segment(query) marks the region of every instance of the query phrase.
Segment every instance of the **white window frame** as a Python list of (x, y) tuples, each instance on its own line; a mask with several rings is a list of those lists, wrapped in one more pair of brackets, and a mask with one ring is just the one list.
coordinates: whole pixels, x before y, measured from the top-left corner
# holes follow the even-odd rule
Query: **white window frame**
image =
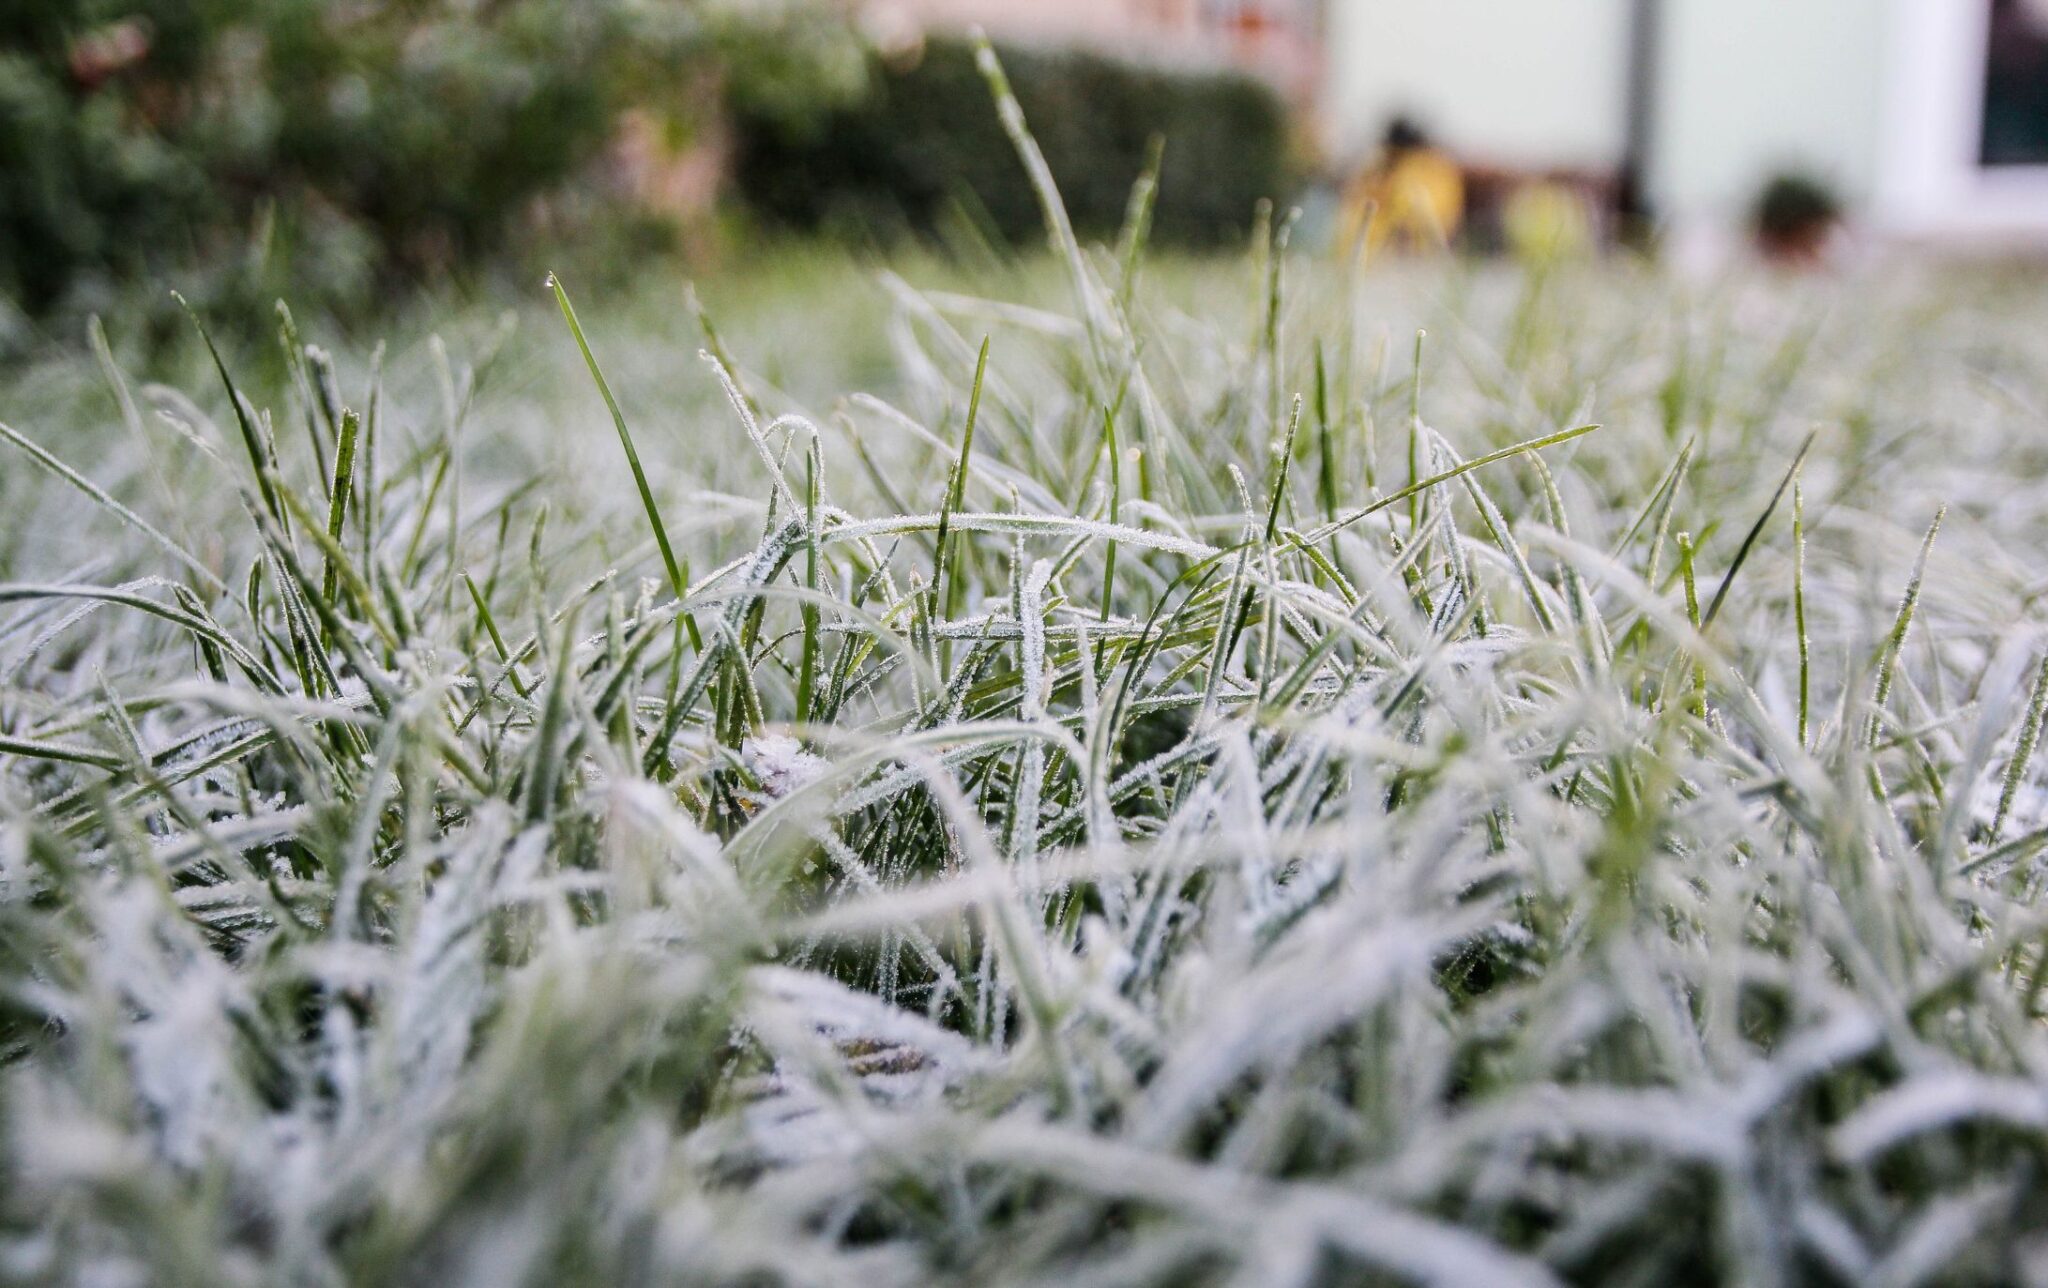
[(1988, 238), (2048, 236), (2048, 165), (1984, 166), (1979, 163), (1989, 0), (1890, 0), (1884, 121), (1880, 136), (1874, 221), (1891, 232), (1918, 236), (1957, 235)]

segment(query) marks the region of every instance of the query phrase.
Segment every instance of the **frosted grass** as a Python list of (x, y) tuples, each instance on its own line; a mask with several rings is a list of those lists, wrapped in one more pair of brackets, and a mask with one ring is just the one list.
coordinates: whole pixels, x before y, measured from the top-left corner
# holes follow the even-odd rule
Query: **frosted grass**
[[(1247, 265), (1191, 266), (1077, 245), (1054, 214), (1051, 265), (883, 289), (890, 371), (868, 397), (793, 394), (771, 367), (828, 385), (846, 303), (806, 296), (779, 318), (768, 350), (692, 363), (696, 337), (585, 311), (590, 363), (538, 294), (513, 340), (450, 341), (311, 378), (112, 389), (87, 353), (18, 376), (6, 397), (0, 566), (0, 1280), (92, 1284), (926, 1283), (1029, 1284), (2004, 1283), (2040, 1280), (2048, 1130), (2048, 917), (2042, 910), (2043, 537), (2048, 348), (2034, 298), (1985, 274), (1680, 284), (1625, 266), (1398, 268), (1351, 281), (1257, 243)], [(345, 404), (361, 413), (355, 458), (337, 482)], [(965, 432), (983, 333), (990, 357), (971, 444)]]

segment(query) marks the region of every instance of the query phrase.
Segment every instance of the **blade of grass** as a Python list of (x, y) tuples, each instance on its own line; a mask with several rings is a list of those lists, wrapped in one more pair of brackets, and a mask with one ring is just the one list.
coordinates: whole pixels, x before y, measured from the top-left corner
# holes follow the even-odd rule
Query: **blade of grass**
[(942, 588), (939, 597), (943, 615), (950, 619), (959, 614), (957, 595), (959, 580), (951, 559), (949, 541), (952, 515), (963, 506), (965, 489), (991, 343), (990, 337), (984, 337), (977, 358), (960, 448), (939, 516), (935, 540), (934, 581)]
[(1806, 545), (1803, 494), (1799, 481), (1795, 476), (1793, 488), (1794, 615), (1799, 665), (1798, 688), (1797, 737), (1802, 750), (1808, 746), (1811, 682), (1810, 636), (1807, 621), (1805, 587), (1805, 555)]
[[(335, 454), (333, 479), (329, 491), (328, 535), (336, 550), (340, 547), (353, 484), (354, 466), (361, 421), (360, 416), (351, 409), (343, 409)], [(334, 555), (330, 554), (323, 575), (323, 594), (330, 599), (334, 596), (337, 572)]]
[(200, 335), (227, 395), (265, 506), (287, 536), (290, 530), (283, 506), (276, 494), (271, 479), (271, 472), (275, 465), (275, 456), (254, 422), (217, 346), (199, 314), (181, 293), (173, 291), (172, 296), (191, 318)]
[(1566, 442), (1601, 428), (1599, 424), (1587, 424), (1520, 442), (1468, 460), (1354, 510), (1342, 518), (1322, 525), (1301, 536), (1311, 544), (1321, 543), (1336, 533), (1419, 493), (1457, 478), (1471, 471), (1517, 456)]
[(202, 582), (217, 592), (226, 592), (226, 584), (182, 546), (81, 474), (33, 441), (5, 424), (0, 422), (0, 437), (20, 449), (45, 469), (62, 479), (130, 526), (136, 529), (195, 574)]
[(1711, 625), (1718, 615), (1736, 576), (1747, 559), (1759, 537), (1786, 491), (1792, 484), (1818, 434), (1810, 432), (1804, 441), (1761, 514), (1746, 534), (1707, 609), (1701, 624), (1702, 628)]
[[(636, 485), (645, 515), (654, 535), (672, 591), (679, 600), (688, 597), (688, 575), (675, 554), (623, 413), (589, 345), (566, 290), (558, 277), (550, 272), (546, 281), (609, 412)], [(685, 620), (693, 648), (701, 650), (703, 644), (694, 620), (686, 613)]]

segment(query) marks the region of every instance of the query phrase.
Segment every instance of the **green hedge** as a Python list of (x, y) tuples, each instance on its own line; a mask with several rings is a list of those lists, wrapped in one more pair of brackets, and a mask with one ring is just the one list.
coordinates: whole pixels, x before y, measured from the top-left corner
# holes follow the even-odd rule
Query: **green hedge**
[[(737, 186), (745, 203), (771, 223), (804, 230), (829, 229), (876, 235), (932, 232), (954, 210), (963, 210), (998, 236), (1018, 246), (1042, 237), (1042, 222), (1029, 184), (1004, 134), (969, 44), (934, 39), (912, 67), (873, 66), (870, 92), (857, 103), (800, 117), (762, 113), (735, 105)], [(1244, 74), (1144, 67), (1089, 53), (1002, 48), (999, 55), (1080, 233), (1106, 236), (1118, 227), (1154, 135), (1167, 143), (1153, 232), (1158, 241), (1199, 247), (1241, 238), (1260, 198), (1284, 199), (1291, 190), (1288, 113), (1276, 92)]]
[(602, 157), (621, 109), (650, 108), (681, 131), (704, 127), (719, 108), (719, 84), (744, 81), (753, 102), (829, 102), (834, 91), (858, 93), (863, 69), (851, 34), (798, 0), (375, 0), (0, 0), (0, 300), (37, 315), (86, 294), (89, 305), (129, 281), (174, 282), (202, 297), (288, 289), (295, 301), (340, 305), (373, 300), (399, 284), (500, 256), (527, 232), (538, 200), (564, 192)]

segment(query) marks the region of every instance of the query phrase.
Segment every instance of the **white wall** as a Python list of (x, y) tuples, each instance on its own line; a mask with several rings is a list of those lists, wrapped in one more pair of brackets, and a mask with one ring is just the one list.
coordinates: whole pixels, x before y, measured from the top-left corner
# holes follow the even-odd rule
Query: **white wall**
[(1347, 158), (1368, 152), (1392, 113), (1407, 111), (1445, 144), (1474, 159), (1530, 166), (1611, 166), (1622, 150), (1628, 0), (1328, 0), (1329, 79), (1326, 94), (1334, 141)]
[[(1679, 218), (1727, 218), (1741, 215), (1770, 174), (1785, 169), (1803, 169), (1831, 182), (1855, 207), (1867, 204), (1878, 185), (1884, 126), (1889, 9), (1877, 0), (1665, 0), (1659, 79), (1660, 111), (1653, 148), (1651, 188), (1660, 208)], [(1956, 5), (1967, 0), (1907, 0), (1913, 4)]]
[(1888, 0), (1892, 20), (1887, 63), (1887, 98), (1873, 219), (1882, 229), (1912, 237), (2012, 239), (2038, 243), (2048, 235), (2048, 166), (2012, 166), (1986, 170), (1976, 164), (1981, 122), (1983, 56), (1988, 14), (1982, 4), (1931, 4), (1923, 0)]
[[(1984, 0), (1663, 0), (1649, 195), (1681, 235), (1712, 230), (1731, 236), (1768, 177), (1785, 169), (1809, 172), (1835, 186), (1866, 226), (1907, 236), (2048, 238), (2048, 166), (1981, 170), (1974, 163), (1985, 35)], [(1466, 159), (1532, 168), (1564, 165), (1611, 167), (1622, 159), (1630, 0), (1329, 0), (1326, 107), (1340, 161), (1368, 153), (1391, 113), (1409, 111)]]
[[(1650, 190), (1659, 211), (1681, 222), (1726, 222), (1743, 215), (1768, 176), (1787, 168), (1808, 171), (1831, 182), (1856, 208), (1866, 208), (1880, 189), (1893, 130), (1887, 127), (1897, 7), (1973, 5), (1973, 0), (1663, 0)], [(1336, 144), (1350, 157), (1368, 149), (1391, 112), (1409, 109), (1463, 156), (1519, 166), (1615, 166), (1623, 151), (1630, 0), (1329, 0), (1329, 112)]]

